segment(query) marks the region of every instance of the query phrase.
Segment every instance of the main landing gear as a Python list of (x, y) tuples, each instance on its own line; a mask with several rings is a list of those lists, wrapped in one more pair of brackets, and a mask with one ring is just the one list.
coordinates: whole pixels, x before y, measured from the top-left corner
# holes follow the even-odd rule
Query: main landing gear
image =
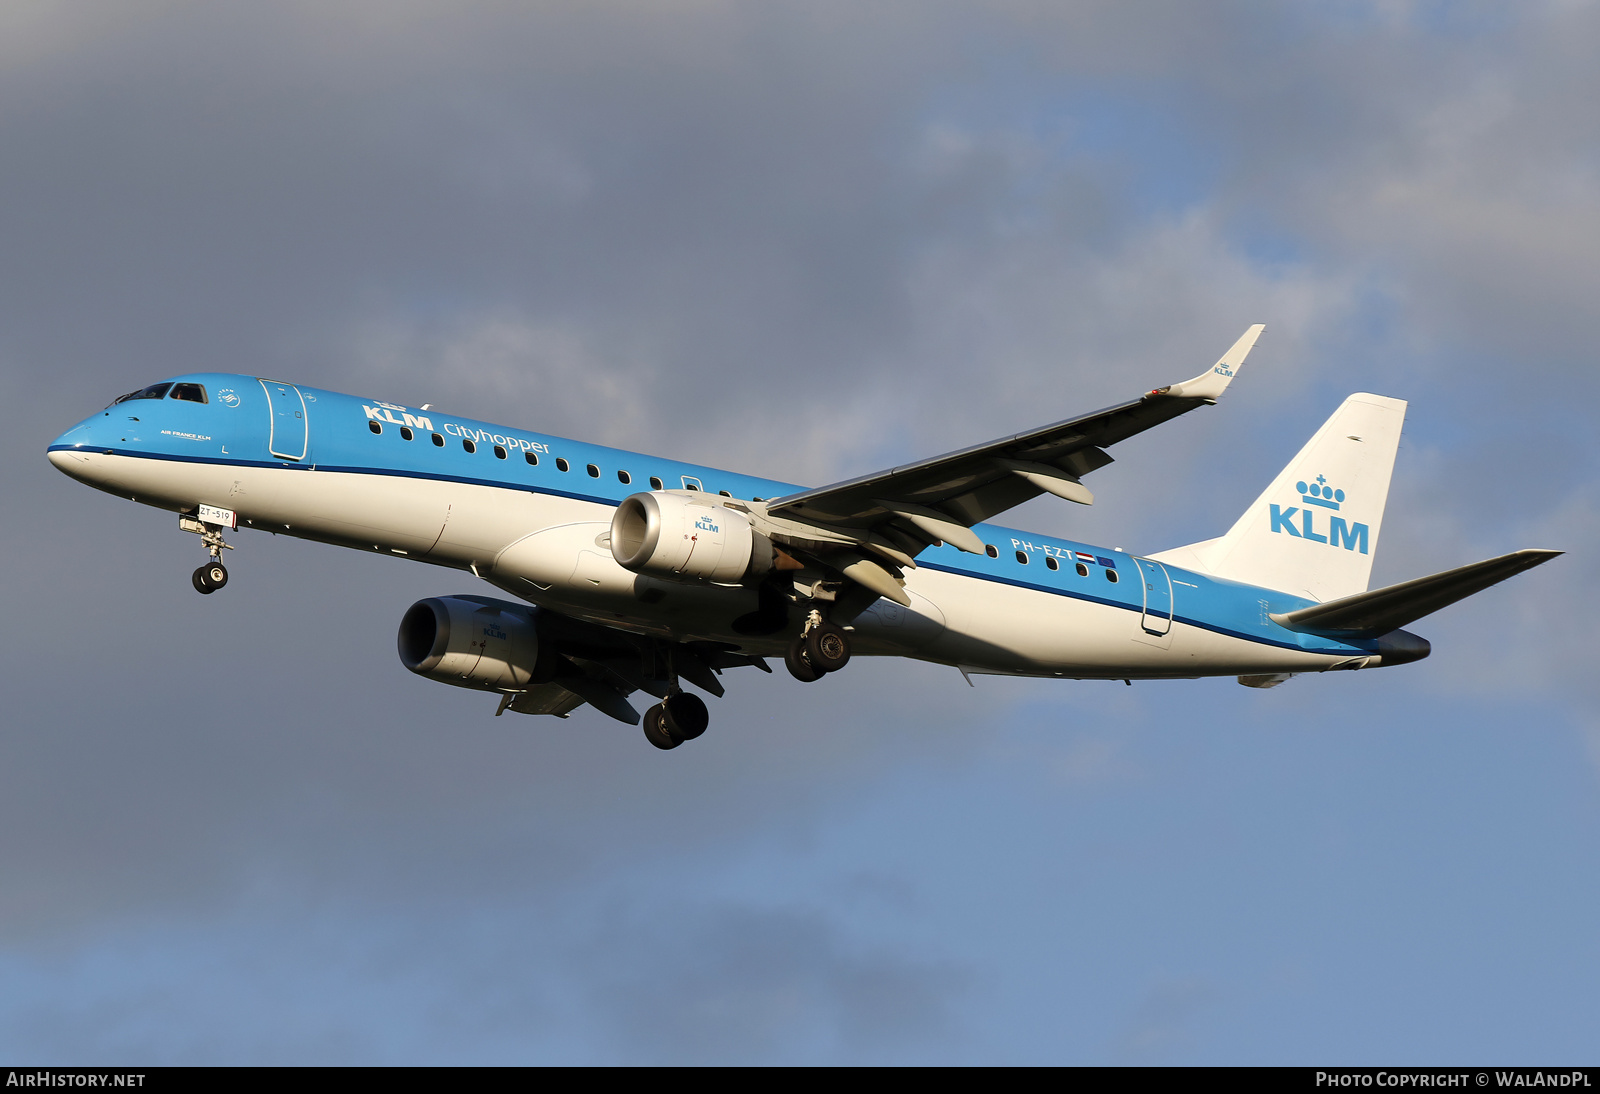
[(685, 741), (695, 739), (704, 733), (709, 723), (709, 713), (706, 704), (697, 696), (687, 692), (677, 691), (667, 696), (662, 702), (651, 707), (643, 716), (643, 731), (648, 741), (657, 748), (665, 750), (674, 748)]
[(823, 620), (819, 611), (813, 609), (808, 617), (804, 630), (786, 650), (785, 663), (792, 676), (803, 682), (814, 682), (826, 673), (839, 671), (848, 663), (851, 654), (849, 637), (844, 630)]

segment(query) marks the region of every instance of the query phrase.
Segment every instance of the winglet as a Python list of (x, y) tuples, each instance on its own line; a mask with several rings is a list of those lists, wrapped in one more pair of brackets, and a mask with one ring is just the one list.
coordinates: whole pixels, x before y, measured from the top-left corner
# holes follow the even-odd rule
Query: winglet
[(1151, 393), (1214, 401), (1220, 397), (1264, 330), (1264, 324), (1257, 324), (1250, 327), (1233, 345), (1212, 368), (1196, 377)]

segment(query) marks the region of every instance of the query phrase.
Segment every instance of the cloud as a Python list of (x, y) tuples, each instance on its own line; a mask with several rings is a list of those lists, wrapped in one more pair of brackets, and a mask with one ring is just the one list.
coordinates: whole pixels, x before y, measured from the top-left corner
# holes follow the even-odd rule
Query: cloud
[(1129, 1062), (1146, 1064), (1183, 1058), (1196, 1045), (1190, 1028), (1212, 999), (1213, 993), (1209, 985), (1199, 979), (1176, 979), (1163, 982), (1151, 987), (1126, 1019), (1126, 1024), (1117, 1041), (1116, 1053)]
[(970, 976), (952, 967), (880, 952), (853, 951), (822, 916), (791, 910), (665, 908), (654, 908), (646, 919), (613, 925), (606, 942), (625, 934), (633, 944), (606, 955), (612, 970), (595, 990), (599, 1008), (613, 1025), (614, 1048), (621, 1058), (653, 1062), (745, 1062), (839, 1058), (860, 1060), (908, 1050), (936, 1054), (957, 1029), (950, 1004)]
[(554, 897), (519, 891), (499, 900), (412, 897), (402, 911), (268, 897), (200, 919), (128, 925), (81, 940), (74, 948), (0, 958), (10, 990), (3, 1013), (6, 1050), (52, 1060), (303, 1064), (484, 1062), (537, 1063), (871, 1062), (946, 1055), (958, 1034), (955, 1012), (973, 977), (956, 963), (902, 952), (868, 939), (825, 911), (690, 899), (634, 886), (596, 901), (582, 890)]
[[(917, 918), (958, 896), (865, 901), (846, 886), (768, 899), (829, 817), (895, 796), (931, 771), (966, 773), (1014, 723), (1078, 726), (1081, 733), (1011, 742), (1006, 778), (1053, 773), (1051, 804), (1006, 830), (976, 824), (1012, 803), (991, 785), (962, 781), (862, 829), (863, 870), (883, 892), (921, 894), (928, 877), (989, 893), (992, 858), (1030, 855), (1088, 799), (1129, 803), (1101, 824), (1186, 827), (1206, 792), (1115, 734), (1182, 724), (1186, 761), (1236, 740), (1237, 796), (1283, 814), (1241, 711), (1284, 722), (1336, 694), (1382, 725), (1388, 709), (1443, 710), (1457, 691), (1585, 727), (1595, 707), (1580, 613), (1591, 574), (1596, 228), (1594, 6), (1529, 4), (1494, 18), (1405, 4), (1200, 9), (1187, 4), (805, 5), (9, 4), (0, 15), (1, 360), (15, 420), (1, 435), (7, 723), (0, 745), (0, 916), (30, 1045), (71, 1057), (86, 1045), (176, 1059), (401, 1059), (409, 1037), (512, 1058), (544, 1022), (595, 1060), (926, 1059), (979, 1026), (969, 1001), (1007, 961), (1059, 972), (1057, 902), (1008, 923), (1016, 955), (955, 956), (970, 921), (930, 941)], [(1094, 509), (1033, 502), (1015, 521), (1145, 551), (1218, 534), (1349, 390), (1376, 390), (1413, 400), (1377, 573), (1396, 581), (1528, 544), (1573, 554), (1437, 617), (1435, 657), (1397, 677), (1299, 681), (1260, 696), (1221, 682), (1104, 693), (865, 662), (817, 686), (738, 675), (706, 739), (664, 758), (592, 713), (554, 724), (491, 716), (485, 702), (408, 676), (392, 659), (393, 626), (412, 598), (471, 587), (457, 575), (259, 535), (243, 536), (227, 597), (195, 598), (184, 586), (198, 549), (161, 515), (68, 484), (40, 459), (47, 439), (124, 390), (191, 368), (272, 375), (810, 483), (856, 474), (1066, 416), (1198, 372), (1255, 320), (1270, 330), (1226, 401), (1126, 445), (1097, 477)], [(1228, 988), (1208, 965), (1207, 979), (1160, 987), (1106, 1043), (1136, 1055), (1205, 1048), (1195, 1016)], [(755, 862), (753, 892), (705, 895), (705, 861)], [(1010, 983), (997, 1023), (1065, 1005)], [(944, 843), (925, 849), (898, 834), (954, 817)], [(1197, 836), (1184, 852), (1202, 866), (1219, 853)], [(960, 851), (961, 824), (986, 833), (979, 851)], [(1030, 861), (1015, 879), (1080, 865)], [(280, 908), (276, 926), (238, 908)]]

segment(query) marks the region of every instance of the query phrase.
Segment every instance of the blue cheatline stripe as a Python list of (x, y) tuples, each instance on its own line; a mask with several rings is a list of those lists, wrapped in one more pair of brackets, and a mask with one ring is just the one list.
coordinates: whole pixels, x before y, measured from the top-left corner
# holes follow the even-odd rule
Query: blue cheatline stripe
[(615, 507), (619, 501), (603, 496), (549, 488), (536, 487), (532, 485), (427, 472), (417, 472), (359, 467), (319, 466), (314, 469), (323, 472), (424, 479), (512, 490), (522, 492), (556, 496)]
[[(427, 472), (368, 467), (305, 465), (284, 461), (243, 460), (132, 451), (76, 445), (53, 445), (47, 451), (81, 451), (132, 458), (215, 465), (269, 468), (409, 478), (449, 482), (555, 496), (614, 507), (618, 502), (609, 497), (517, 483)], [(918, 567), (981, 581), (992, 582), (1119, 609), (1143, 615), (1143, 607), (1089, 594), (932, 562), (918, 561)], [(1302, 652), (1328, 654), (1371, 652), (1357, 647), (1307, 649), (1302, 645), (1238, 631), (1218, 624), (1174, 613), (1172, 618), (1189, 626), (1253, 643)]]
[(127, 458), (213, 465), (354, 474), (433, 480), (551, 495), (615, 506), (618, 502), (604, 496), (551, 489), (543, 489), (524, 484), (430, 472), (421, 472), (365, 467), (349, 467), (312, 464), (308, 465), (285, 461), (268, 461), (220, 458), (130, 451), (96, 446), (56, 445), (46, 451), (82, 451), (91, 454), (115, 455)]
[(192, 456), (152, 452), (123, 450), (101, 446), (71, 445), (50, 445), (46, 453), (58, 451), (81, 452), (92, 455), (112, 455), (135, 459), (146, 459), (177, 462), (246, 467), (283, 468), (301, 470), (312, 470), (314, 465), (307, 465), (285, 460), (264, 461), (227, 458)]

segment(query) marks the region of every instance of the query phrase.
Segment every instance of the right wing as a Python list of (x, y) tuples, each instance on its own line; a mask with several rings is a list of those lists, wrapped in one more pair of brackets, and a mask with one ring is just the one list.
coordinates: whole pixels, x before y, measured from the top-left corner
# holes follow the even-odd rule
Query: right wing
[(874, 593), (907, 605), (901, 569), (915, 567), (914, 557), (933, 543), (944, 542), (970, 553), (983, 553), (984, 545), (970, 527), (1046, 492), (1086, 505), (1095, 499), (1080, 479), (1113, 460), (1105, 448), (1218, 399), (1265, 328), (1260, 324), (1250, 327), (1211, 368), (1189, 380), (1159, 388), (1126, 403), (925, 460), (761, 503), (739, 504), (775, 542), (807, 554)]
[(1103, 449), (1206, 404), (1215, 403), (1265, 328), (1261, 324), (1249, 328), (1214, 366), (1191, 380), (1150, 391), (1136, 400), (925, 460), (773, 500), (766, 505), (770, 515), (854, 529), (891, 531), (922, 547), (940, 538), (966, 550), (981, 550), (974, 535), (940, 534), (969, 527), (1046, 492), (1088, 505), (1094, 498), (1080, 478), (1113, 460)]

